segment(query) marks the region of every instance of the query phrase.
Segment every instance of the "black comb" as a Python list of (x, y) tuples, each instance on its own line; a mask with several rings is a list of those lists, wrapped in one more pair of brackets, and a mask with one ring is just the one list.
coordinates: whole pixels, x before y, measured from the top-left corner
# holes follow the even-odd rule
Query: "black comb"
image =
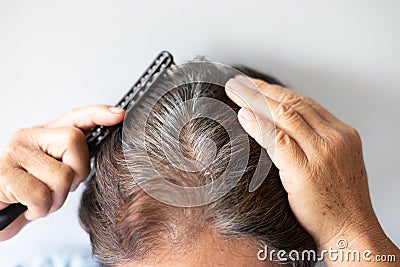
[[(139, 102), (139, 101), (145, 94), (161, 73), (165, 70), (174, 65), (173, 57), (168, 51), (162, 51), (154, 60), (142, 75), (124, 96), (115, 106), (116, 107), (121, 108), (128, 111)], [(100, 146), (103, 142), (116, 126), (97, 126), (88, 133), (86, 137), (87, 142), (91, 156), (92, 163)], [(20, 203), (15, 203), (0, 211), (0, 232), (9, 225), (23, 213), (28, 208)]]

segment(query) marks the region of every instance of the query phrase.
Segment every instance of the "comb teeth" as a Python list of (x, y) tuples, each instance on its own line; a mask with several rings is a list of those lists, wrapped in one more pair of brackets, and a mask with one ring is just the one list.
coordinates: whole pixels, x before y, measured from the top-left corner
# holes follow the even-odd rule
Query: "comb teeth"
[[(138, 101), (146, 92), (161, 72), (174, 64), (172, 55), (168, 52), (162, 51), (146, 70), (144, 74), (139, 79), (124, 97), (120, 100), (116, 106), (117, 107), (127, 110), (135, 105)], [(92, 168), (89, 177), (91, 177), (94, 173), (93, 167), (95, 160), (94, 156), (99, 146), (112, 131), (113, 127), (96, 126), (86, 137), (87, 143), (92, 156), (90, 162)], [(0, 232), (4, 229), (28, 208), (20, 203), (15, 203), (0, 211)]]
[[(153, 61), (150, 65), (146, 70), (131, 88), (119, 102), (114, 106), (129, 111), (132, 107), (136, 105), (142, 96), (144, 95), (161, 72), (165, 70), (174, 64), (172, 55), (166, 51), (162, 51)], [(97, 126), (90, 131), (87, 135), (86, 138), (89, 149), (92, 155), (96, 152), (99, 146), (110, 133), (113, 126), (109, 127), (103, 126)]]

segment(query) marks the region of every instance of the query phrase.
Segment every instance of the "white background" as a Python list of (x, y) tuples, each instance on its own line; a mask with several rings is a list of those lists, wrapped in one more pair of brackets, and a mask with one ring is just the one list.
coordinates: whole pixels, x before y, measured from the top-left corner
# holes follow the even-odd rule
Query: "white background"
[[(173, 53), (177, 62), (181, 63), (198, 55), (205, 55), (212, 60), (229, 64), (239, 63), (254, 67), (274, 75), (294, 89), (319, 101), (340, 118), (358, 129), (362, 137), (373, 205), (387, 234), (400, 246), (400, 193), (400, 155), (399, 125), (400, 105), (400, 6), (399, 1), (231, 1), (202, 1), (197, 4), (190, 1), (47, 1), (0, 0), (0, 149), (4, 148), (12, 133), (19, 128), (44, 123), (60, 115), (71, 108), (101, 103), (114, 104), (128, 89), (158, 52), (165, 49)], [(27, 259), (32, 255), (62, 251), (87, 251), (89, 242), (85, 233), (80, 229), (76, 215), (80, 196), (79, 191), (71, 195), (62, 209), (49, 217), (32, 223), (13, 239), (0, 244), (0, 265), (14, 258)]]

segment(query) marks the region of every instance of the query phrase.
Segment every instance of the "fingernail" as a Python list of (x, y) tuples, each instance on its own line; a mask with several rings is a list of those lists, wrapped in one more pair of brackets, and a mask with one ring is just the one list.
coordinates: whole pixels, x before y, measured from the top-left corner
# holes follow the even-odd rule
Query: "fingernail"
[(124, 110), (124, 109), (119, 108), (115, 107), (109, 107), (110, 112), (114, 113), (115, 114), (120, 114), (125, 111)]
[(238, 113), (239, 115), (240, 116), (244, 118), (245, 120), (252, 121), (256, 120), (256, 119), (253, 112), (250, 110), (246, 108), (241, 108)]
[(246, 86), (238, 81), (238, 80), (233, 78), (233, 79), (228, 80), (228, 82), (226, 84), (226, 88), (233, 91), (240, 91), (247, 88), (246, 87)]
[(252, 81), (251, 81), (249, 77), (242, 75), (236, 75), (234, 79), (238, 80), (241, 83), (246, 86), (250, 88), (255, 89), (256, 87)]

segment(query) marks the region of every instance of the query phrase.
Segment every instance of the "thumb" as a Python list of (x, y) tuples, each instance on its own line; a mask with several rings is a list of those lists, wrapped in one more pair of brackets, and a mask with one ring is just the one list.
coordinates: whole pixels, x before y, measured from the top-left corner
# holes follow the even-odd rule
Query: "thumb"
[(110, 126), (115, 125), (119, 123), (123, 120), (125, 114), (124, 110), (119, 108), (113, 107), (106, 105), (97, 105), (83, 108), (73, 109), (68, 112), (52, 122), (45, 125), (46, 128), (72, 127), (76, 127), (84, 131), (89, 130), (98, 125), (106, 126)]

